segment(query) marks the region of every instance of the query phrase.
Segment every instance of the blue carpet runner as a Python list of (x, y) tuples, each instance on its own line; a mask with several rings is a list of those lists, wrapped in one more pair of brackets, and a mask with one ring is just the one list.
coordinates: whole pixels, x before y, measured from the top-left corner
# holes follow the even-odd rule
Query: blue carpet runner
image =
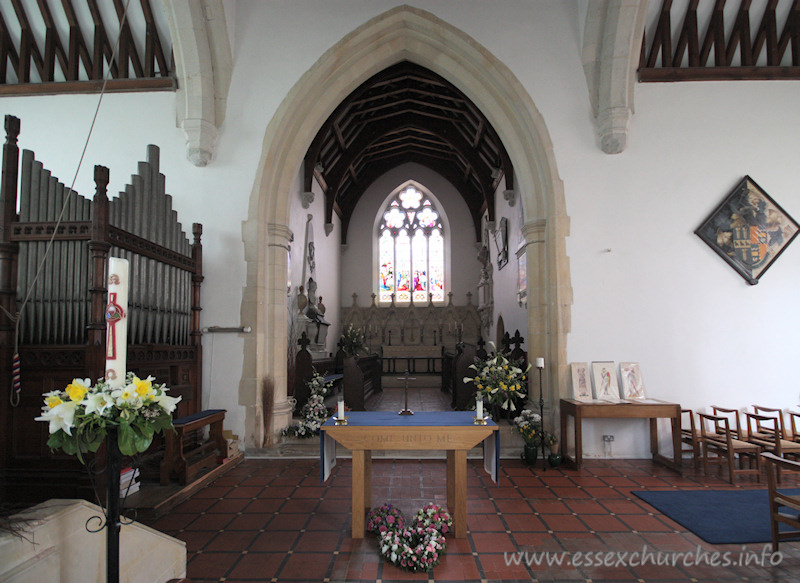
[[(767, 490), (679, 490), (677, 491), (633, 491), (632, 493), (705, 541), (714, 544), (739, 544), (771, 542), (771, 533), (769, 515), (769, 503)], [(780, 491), (790, 495), (800, 495), (800, 489), (781, 489)]]

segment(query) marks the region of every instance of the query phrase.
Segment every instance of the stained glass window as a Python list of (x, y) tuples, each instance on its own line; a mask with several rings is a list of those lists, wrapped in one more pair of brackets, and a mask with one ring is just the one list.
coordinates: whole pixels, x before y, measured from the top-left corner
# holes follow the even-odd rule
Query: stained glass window
[(390, 302), (393, 294), (397, 303), (409, 302), (412, 298), (415, 303), (427, 304), (430, 293), (432, 301), (439, 302), (444, 301), (445, 293), (444, 270), (444, 231), (440, 214), (430, 198), (411, 184), (387, 202), (378, 225), (378, 302)]

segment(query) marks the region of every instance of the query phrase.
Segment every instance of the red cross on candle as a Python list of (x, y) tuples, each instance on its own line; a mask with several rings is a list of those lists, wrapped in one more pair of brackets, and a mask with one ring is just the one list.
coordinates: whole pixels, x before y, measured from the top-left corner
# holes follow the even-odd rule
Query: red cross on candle
[(109, 304), (106, 309), (105, 319), (107, 323), (107, 349), (106, 360), (116, 360), (117, 356), (116, 326), (125, 316), (124, 309), (120, 305), (116, 303), (117, 292), (109, 292)]

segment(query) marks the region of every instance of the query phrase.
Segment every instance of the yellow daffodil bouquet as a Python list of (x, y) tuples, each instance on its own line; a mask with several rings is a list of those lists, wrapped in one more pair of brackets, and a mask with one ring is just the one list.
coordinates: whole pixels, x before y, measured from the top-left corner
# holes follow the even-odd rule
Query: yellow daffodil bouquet
[(66, 454), (75, 455), (83, 462), (83, 453), (96, 451), (104, 440), (109, 429), (117, 428), (119, 450), (124, 455), (132, 455), (145, 451), (150, 445), (155, 434), (172, 428), (172, 414), (181, 397), (174, 398), (166, 394), (168, 388), (163, 384), (155, 384), (152, 376), (142, 379), (128, 371), (124, 384), (118, 388), (113, 388), (102, 379), (92, 386), (89, 379), (74, 379), (65, 389), (45, 393), (42, 414), (36, 420), (50, 423), (48, 445), (51, 449), (62, 449)]
[(492, 354), (485, 360), (477, 359), (469, 368), (476, 371), (476, 375), (472, 377), (464, 377), (463, 382), (475, 382), (477, 397), (491, 404), (499, 406), (503, 410), (516, 411), (516, 404), (527, 396), (527, 375), (530, 365), (524, 371), (518, 362), (507, 359), (505, 355), (496, 352), (494, 344), (490, 343), (493, 349)]

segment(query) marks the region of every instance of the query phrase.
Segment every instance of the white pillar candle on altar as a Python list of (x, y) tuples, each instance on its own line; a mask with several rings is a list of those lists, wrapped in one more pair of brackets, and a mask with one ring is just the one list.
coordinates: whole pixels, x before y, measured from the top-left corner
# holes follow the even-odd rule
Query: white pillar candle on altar
[(543, 367), (544, 369), (544, 358), (540, 357), (539, 356), (536, 360), (536, 368), (542, 369)]
[(476, 413), (476, 417), (481, 420), (484, 416), (483, 409), (483, 400), (484, 399), (480, 398), (477, 400)]
[(345, 399), (341, 398), (338, 401), (338, 419), (341, 419), (340, 420), (345, 418), (344, 400)]
[(110, 257), (108, 264), (108, 277), (107, 281), (108, 295), (105, 317), (107, 325), (105, 378), (109, 385), (116, 388), (124, 384), (126, 373), (128, 297), (129, 273), (129, 262), (125, 259)]

